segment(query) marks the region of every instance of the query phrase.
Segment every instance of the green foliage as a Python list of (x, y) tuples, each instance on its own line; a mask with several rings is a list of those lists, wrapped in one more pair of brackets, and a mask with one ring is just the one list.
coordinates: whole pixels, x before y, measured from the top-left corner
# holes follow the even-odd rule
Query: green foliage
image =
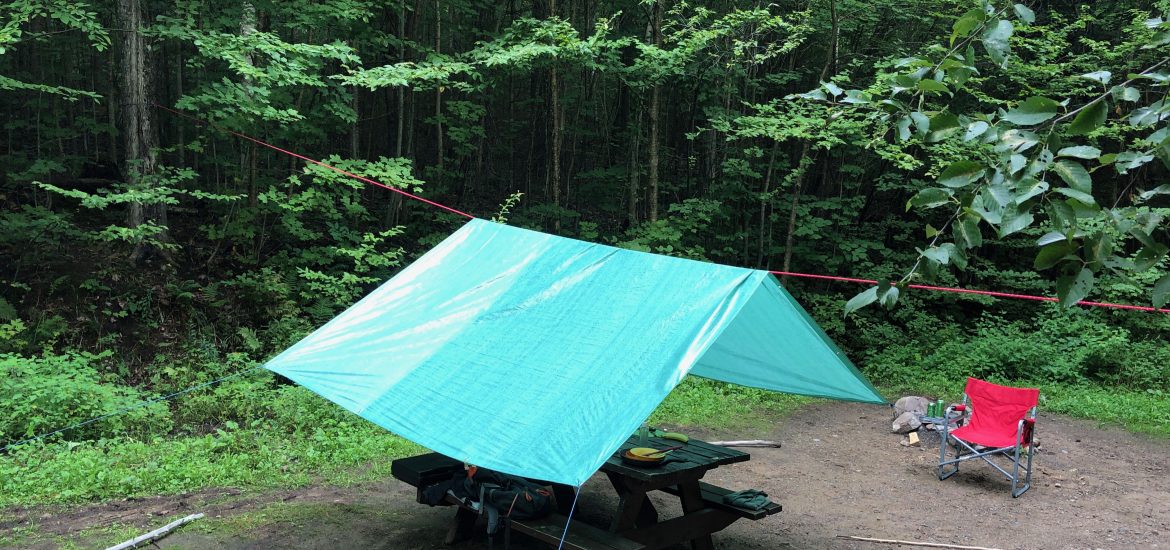
[[(40, 357), (29, 357), (7, 354), (0, 355), (0, 446), (62, 428), (101, 415), (114, 413), (139, 404), (146, 396), (132, 388), (105, 383), (99, 371), (102, 362), (108, 360), (112, 354), (71, 353), (64, 355), (47, 355)], [(119, 435), (139, 435), (168, 432), (171, 428), (171, 417), (165, 405), (154, 404), (114, 416), (105, 421), (80, 427), (62, 436), (72, 441)]]
[(649, 422), (655, 425), (686, 426), (690, 425), (714, 428), (748, 428), (752, 422), (761, 418), (760, 413), (785, 414), (814, 400), (808, 398), (743, 387), (695, 377), (688, 377), (674, 389), (650, 417)]

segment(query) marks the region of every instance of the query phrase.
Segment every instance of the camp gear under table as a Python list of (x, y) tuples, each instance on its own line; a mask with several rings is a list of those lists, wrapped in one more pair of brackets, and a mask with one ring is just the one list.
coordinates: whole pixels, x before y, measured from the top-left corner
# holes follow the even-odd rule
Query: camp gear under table
[[(620, 459), (622, 451), (636, 447), (666, 448), (676, 446), (679, 442), (652, 437), (643, 445), (636, 436), (632, 436), (601, 468), (619, 494), (619, 505), (609, 530), (645, 545), (647, 549), (659, 548), (690, 541), (693, 550), (709, 550), (713, 548), (712, 535), (741, 518), (756, 520), (781, 511), (781, 505), (773, 503), (760, 510), (752, 510), (724, 503), (723, 496), (733, 491), (700, 481), (708, 471), (720, 466), (750, 460), (750, 455), (740, 451), (692, 439), (684, 446), (666, 455), (669, 461), (657, 467), (629, 466)], [(680, 497), (683, 515), (662, 521), (647, 494), (656, 489)]]
[[(638, 444), (638, 436), (630, 437), (601, 468), (619, 495), (619, 506), (607, 532), (575, 521), (564, 548), (583, 549), (656, 549), (689, 542), (693, 550), (713, 549), (712, 534), (743, 518), (757, 520), (781, 511), (781, 505), (772, 503), (758, 511), (725, 503), (722, 497), (734, 491), (700, 481), (707, 472), (719, 466), (751, 460), (747, 453), (693, 439), (667, 455), (668, 460), (656, 467), (628, 466), (620, 460), (621, 453), (630, 448), (644, 446), (662, 449), (677, 446), (677, 441), (652, 437), (644, 444)], [(392, 476), (418, 488), (418, 502), (423, 502), (422, 493), (426, 487), (447, 479), (463, 468), (461, 462), (437, 453), (395, 460), (392, 465)], [(516, 529), (551, 544), (559, 539), (573, 496), (573, 488), (564, 485), (552, 484), (560, 513), (541, 520), (512, 523)], [(683, 516), (662, 520), (647, 494), (655, 490), (660, 490), (680, 498)], [(476, 513), (460, 506), (448, 540), (457, 540), (459, 533), (466, 533), (475, 521)], [(459, 504), (450, 499), (443, 504)]]

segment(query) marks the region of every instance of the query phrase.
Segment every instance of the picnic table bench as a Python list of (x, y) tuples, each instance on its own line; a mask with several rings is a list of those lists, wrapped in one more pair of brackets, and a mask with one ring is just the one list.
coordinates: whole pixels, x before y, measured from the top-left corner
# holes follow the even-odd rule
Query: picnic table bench
[[(686, 446), (670, 453), (671, 461), (654, 469), (627, 465), (620, 460), (620, 453), (629, 448), (640, 446), (663, 448), (674, 446), (678, 442), (651, 438), (647, 445), (639, 445), (632, 436), (601, 468), (619, 495), (618, 509), (608, 530), (573, 520), (563, 547), (578, 550), (613, 550), (656, 549), (689, 542), (693, 550), (709, 550), (713, 548), (711, 535), (740, 519), (758, 520), (781, 511), (780, 504), (771, 503), (759, 510), (728, 504), (723, 497), (735, 491), (700, 481), (707, 471), (723, 465), (750, 460), (748, 453), (691, 439)], [(395, 460), (392, 465), (393, 476), (417, 488), (417, 500), (422, 503), (424, 488), (449, 479), (464, 468), (462, 462), (436, 453)], [(574, 487), (540, 482), (552, 486), (559, 512), (537, 520), (510, 521), (510, 528), (556, 547), (559, 542), (567, 522), (568, 507), (574, 497)], [(455, 521), (448, 535), (448, 542), (457, 540), (473, 526), (478, 513), (449, 495), (445, 504), (458, 506)], [(676, 496), (681, 500), (683, 515), (662, 521), (647, 493), (655, 489)]]

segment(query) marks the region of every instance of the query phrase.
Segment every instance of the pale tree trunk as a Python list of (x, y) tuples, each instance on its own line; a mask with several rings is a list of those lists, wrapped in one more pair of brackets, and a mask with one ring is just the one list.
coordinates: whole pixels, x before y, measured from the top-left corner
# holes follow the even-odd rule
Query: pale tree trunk
[[(153, 63), (141, 30), (145, 23), (140, 0), (119, 0), (117, 6), (119, 19), (124, 30), (121, 56), (122, 112), (124, 167), (128, 182), (132, 188), (145, 189), (157, 184), (157, 131), (153, 122)], [(163, 228), (152, 237), (155, 241), (168, 242), (166, 205), (161, 203), (146, 203), (134, 202), (129, 205), (128, 224), (133, 229), (149, 222)], [(136, 263), (146, 262), (156, 255), (166, 259), (166, 252), (144, 241), (139, 241), (131, 254), (131, 260)]]
[[(649, 156), (648, 179), (648, 220), (654, 222), (658, 220), (659, 183), (659, 130), (660, 108), (660, 86), (656, 84), (652, 87), (649, 111)], [(662, 35), (661, 31), (663, 0), (656, 0), (653, 9), (653, 42), (656, 47), (662, 47)]]
[[(398, 118), (397, 123), (395, 156), (401, 158), (403, 155), (403, 134), (406, 114), (404, 106), (405, 100), (405, 86), (399, 86), (397, 92), (397, 108)], [(405, 44), (406, 0), (401, 0), (399, 10), (398, 29), (399, 51), (399, 62), (405, 62)]]
[[(258, 154), (257, 145), (253, 142), (248, 142), (241, 154), (241, 166), (248, 166), (246, 178), (248, 193), (248, 205), (255, 208), (258, 204), (258, 190), (256, 181)], [(246, 38), (257, 31), (257, 15), (255, 7), (251, 2), (243, 2), (240, 24), (240, 36)], [(247, 63), (254, 66), (254, 59), (250, 50), (246, 55)], [(251, 87), (253, 80), (249, 77), (244, 77), (246, 89)]]

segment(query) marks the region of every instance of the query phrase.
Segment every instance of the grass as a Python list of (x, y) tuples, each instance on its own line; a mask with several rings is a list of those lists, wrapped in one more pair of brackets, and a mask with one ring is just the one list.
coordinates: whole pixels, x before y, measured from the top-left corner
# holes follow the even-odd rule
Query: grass
[[(426, 450), (295, 388), (289, 390), (296, 405), (292, 417), (301, 421), (258, 420), (243, 428), (232, 424), (211, 434), (148, 440), (110, 439), (88, 442), (27, 445), (0, 457), (0, 509), (18, 505), (67, 505), (121, 498), (183, 493), (210, 487), (236, 487), (247, 490), (284, 489), (314, 484), (340, 486), (386, 478), (393, 458), (417, 454)], [(653, 412), (650, 423), (684, 427), (689, 426), (741, 431), (766, 431), (778, 416), (791, 413), (814, 399), (740, 387), (698, 378), (688, 378)], [(1133, 431), (1170, 436), (1170, 401), (1161, 392), (1124, 390), (1087, 385), (1041, 384), (1041, 412), (1065, 414), (1119, 425)], [(890, 398), (911, 393), (957, 401), (963, 381), (928, 375), (882, 386), (883, 394)], [(294, 524), (304, 505), (271, 507), (225, 520), (208, 521), (201, 529), (232, 532), (248, 531), (258, 522), (285, 521)], [(82, 538), (44, 535), (34, 526), (22, 526), (0, 536), (0, 545), (27, 546), (29, 542), (47, 538), (66, 548)], [(121, 536), (124, 531), (96, 532), (86, 534), (86, 540)]]

